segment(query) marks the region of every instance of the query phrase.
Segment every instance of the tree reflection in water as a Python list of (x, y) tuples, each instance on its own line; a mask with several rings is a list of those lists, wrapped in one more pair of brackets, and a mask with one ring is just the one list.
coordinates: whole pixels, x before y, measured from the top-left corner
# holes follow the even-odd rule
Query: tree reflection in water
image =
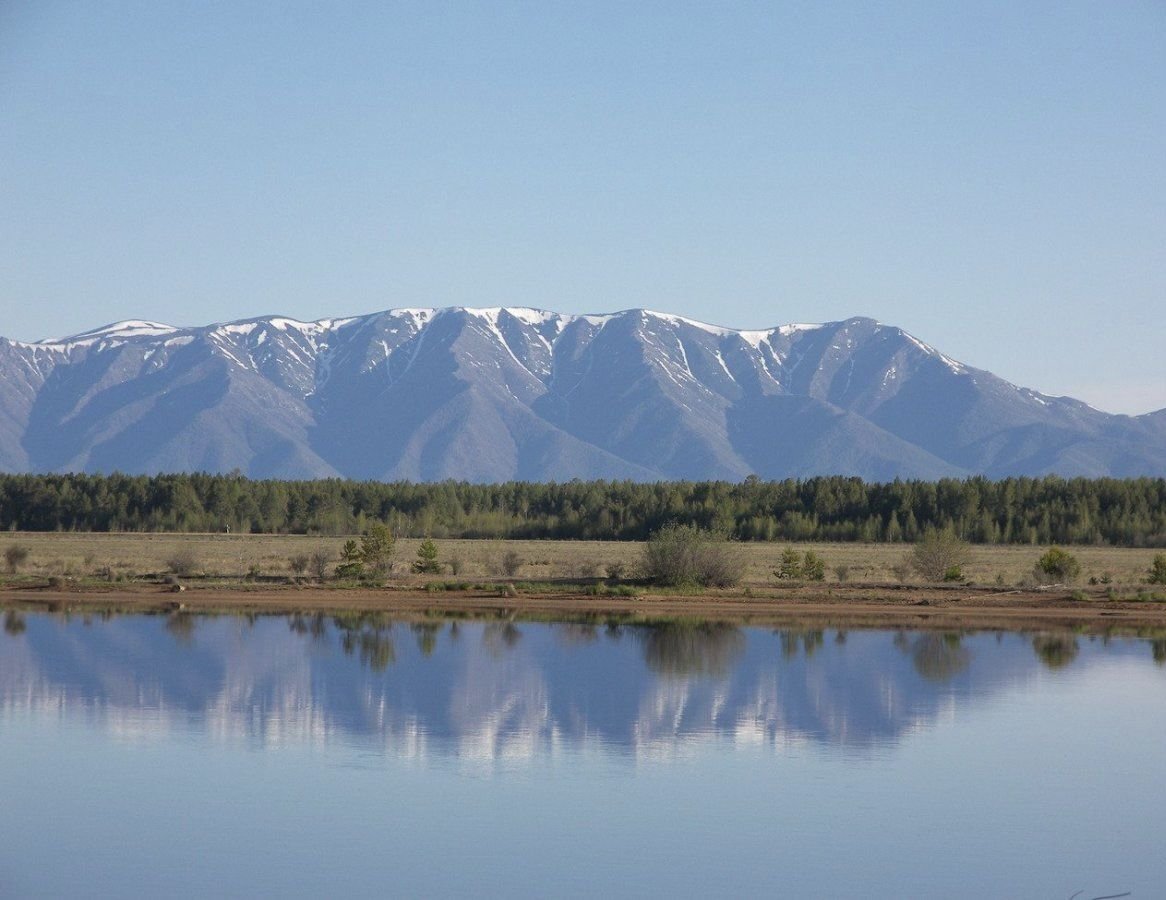
[(428, 657), (432, 655), (436, 647), (438, 634), (442, 627), (442, 622), (423, 622), (414, 624), (410, 627), (416, 638), (418, 648), (423, 656)]
[(1166, 665), (1166, 639), (1162, 638), (1150, 640), (1153, 660), (1159, 665)]
[(360, 662), (375, 672), (382, 672), (395, 661), (395, 649), (391, 638), (392, 622), (382, 613), (361, 613), (359, 614), (345, 614), (334, 617), (333, 622), (337, 629), (341, 631), (341, 648), (346, 655), (354, 655), (359, 651)]
[(962, 635), (952, 632), (942, 633), (928, 632), (915, 637), (911, 650), (912, 661), (915, 669), (922, 677), (935, 682), (947, 681), (966, 670), (971, 662), (971, 653), (962, 644)]
[(196, 616), (188, 612), (174, 612), (168, 616), (165, 624), (166, 630), (172, 634), (180, 645), (187, 646), (191, 645), (196, 627)]
[(288, 616), (289, 631), (301, 636), (310, 636), (315, 642), (322, 643), (327, 639), (328, 633), (327, 617), (323, 613), (319, 613), (309, 616), (297, 613)]
[(651, 671), (664, 676), (725, 676), (744, 652), (746, 641), (744, 633), (738, 627), (723, 623), (665, 623), (667, 624), (635, 626), (634, 633), (644, 646), (645, 662)]
[(482, 637), (482, 645), (489, 651), (492, 656), (497, 657), (514, 648), (522, 638), (522, 632), (513, 621), (509, 620), (503, 623), (495, 622), (488, 623), (483, 630)]
[(555, 634), (560, 643), (569, 646), (594, 643), (598, 638), (598, 631), (596, 626), (592, 624), (566, 623), (555, 627)]
[(26, 623), (24, 617), (16, 611), (12, 610), (7, 612), (4, 617), (4, 622), (3, 627), (6, 634), (13, 636), (18, 636), (24, 633), (26, 629)]
[(383, 672), (395, 659), (395, 650), (390, 635), (384, 632), (372, 631), (355, 632), (349, 631), (344, 633), (340, 643), (346, 655), (353, 655), (358, 649), (360, 662), (375, 672)]
[(807, 659), (812, 658), (819, 648), (824, 645), (825, 637), (824, 631), (820, 629), (786, 629), (775, 632), (779, 638), (783, 660), (796, 658), (800, 646)]
[(1069, 665), (1076, 657), (1079, 651), (1079, 646), (1076, 638), (1072, 634), (1064, 633), (1041, 633), (1033, 638), (1033, 648), (1038, 658), (1050, 669), (1058, 669)]

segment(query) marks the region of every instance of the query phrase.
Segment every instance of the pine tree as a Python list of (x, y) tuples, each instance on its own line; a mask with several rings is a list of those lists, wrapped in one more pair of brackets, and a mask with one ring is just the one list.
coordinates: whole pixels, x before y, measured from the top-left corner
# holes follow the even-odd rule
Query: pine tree
[(437, 546), (432, 539), (426, 538), (421, 544), (417, 552), (417, 558), (412, 564), (412, 571), (416, 574), (440, 574), (440, 565), (437, 560), (438, 552)]

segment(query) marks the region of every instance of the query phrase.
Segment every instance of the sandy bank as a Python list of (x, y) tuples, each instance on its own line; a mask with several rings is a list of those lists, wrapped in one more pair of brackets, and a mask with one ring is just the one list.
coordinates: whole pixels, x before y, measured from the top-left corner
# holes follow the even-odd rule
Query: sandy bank
[(492, 590), (430, 592), (420, 588), (340, 589), (312, 586), (195, 586), (178, 594), (163, 585), (142, 584), (104, 588), (70, 588), (9, 587), (0, 591), (0, 606), (58, 612), (170, 612), (260, 614), (379, 612), (402, 618), (442, 615), (531, 618), (626, 617), (648, 620), (656, 618), (703, 618), (764, 625), (792, 623), (855, 627), (989, 628), (994, 629), (1069, 628), (1097, 631), (1166, 628), (1166, 602), (1110, 599), (1096, 590), (1084, 599), (1068, 590), (1022, 591), (959, 587), (863, 585), (795, 586), (758, 592), (739, 591), (685, 595), (646, 592), (640, 597), (599, 596), (554, 590), (523, 592), (511, 597)]

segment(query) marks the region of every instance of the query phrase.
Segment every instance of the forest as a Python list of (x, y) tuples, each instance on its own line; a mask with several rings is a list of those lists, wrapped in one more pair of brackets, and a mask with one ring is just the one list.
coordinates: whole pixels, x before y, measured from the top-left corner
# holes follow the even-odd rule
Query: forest
[(131, 475), (127, 474), (0, 474), (0, 529), (30, 531), (215, 532), (342, 535), (362, 532), (370, 522), (385, 522), (401, 537), (605, 540), (642, 540), (667, 523), (693, 524), (744, 541), (831, 541), (912, 542), (928, 528), (949, 528), (974, 543), (1097, 544), (1137, 547), (1166, 547), (1166, 479), (979, 478), (875, 483), (838, 476), (767, 482), (752, 476), (741, 482), (689, 482), (573, 481), (564, 483), (360, 482), (336, 479), (300, 481), (250, 480), (240, 475), (191, 474)]

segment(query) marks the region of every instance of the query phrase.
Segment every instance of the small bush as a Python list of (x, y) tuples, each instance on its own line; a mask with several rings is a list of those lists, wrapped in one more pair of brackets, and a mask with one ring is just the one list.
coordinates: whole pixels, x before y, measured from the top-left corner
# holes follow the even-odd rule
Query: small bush
[(838, 564), (833, 567), (833, 571), (836, 579), (841, 583), (849, 581), (850, 569), (849, 565), (843, 564)]
[(323, 548), (319, 548), (311, 554), (308, 566), (308, 569), (315, 578), (319, 581), (323, 581), (327, 578), (329, 568), (331, 564), (331, 556)]
[(773, 575), (780, 580), (797, 580), (822, 581), (825, 577), (825, 562), (813, 551), (807, 551), (801, 555), (794, 547), (787, 547), (783, 552), (778, 568), (773, 570)]
[(635, 588), (629, 585), (619, 585), (594, 584), (586, 586), (583, 590), (585, 595), (596, 596), (636, 597), (640, 596), (640, 592)]
[(1166, 584), (1166, 553), (1160, 553), (1155, 555), (1150, 570), (1148, 580), (1150, 584)]
[(515, 550), (508, 550), (502, 556), (499, 562), (499, 568), (502, 574), (507, 577), (512, 578), (516, 576), (520, 570), (523, 564), (523, 560)]
[(295, 575), (302, 576), (307, 572), (311, 562), (310, 554), (302, 553), (291, 556), (288, 561), (289, 568)]
[(195, 574), (200, 569), (200, 563), (195, 553), (190, 548), (183, 548), (170, 556), (166, 561), (167, 566), (174, 575), (188, 577)]
[(18, 574), (19, 570), (27, 560), (30, 554), (29, 548), (19, 545), (14, 544), (5, 548), (4, 557), (8, 570), (10, 574)]
[(609, 581), (617, 582), (623, 579), (626, 573), (626, 564), (620, 561), (608, 563), (605, 567), (605, 572), (606, 576)]
[(1058, 547), (1052, 547), (1037, 560), (1034, 569), (1034, 576), (1044, 584), (1073, 582), (1080, 574), (1080, 564), (1073, 555)]
[(729, 587), (739, 582), (744, 570), (743, 560), (723, 535), (698, 528), (692, 525), (669, 524), (652, 534), (645, 546), (642, 567), (645, 577), (659, 584), (669, 586), (696, 585), (706, 587)]
[(459, 556), (452, 556), (447, 561), (446, 565), (450, 574), (456, 577), (460, 575), (464, 568), (464, 564), (462, 560)]
[(966, 564), (969, 554), (969, 546), (950, 530), (938, 530), (931, 528), (926, 531), (922, 539), (916, 543), (910, 555), (910, 562), (913, 569), (927, 581), (936, 582), (950, 580), (963, 580), (962, 569)]
[(563, 564), (560, 571), (561, 577), (573, 580), (582, 581), (593, 579), (597, 576), (600, 567), (596, 561), (588, 559)]
[(890, 566), (890, 570), (899, 583), (907, 583), (914, 568), (912, 561), (912, 555), (909, 554), (900, 561)]

